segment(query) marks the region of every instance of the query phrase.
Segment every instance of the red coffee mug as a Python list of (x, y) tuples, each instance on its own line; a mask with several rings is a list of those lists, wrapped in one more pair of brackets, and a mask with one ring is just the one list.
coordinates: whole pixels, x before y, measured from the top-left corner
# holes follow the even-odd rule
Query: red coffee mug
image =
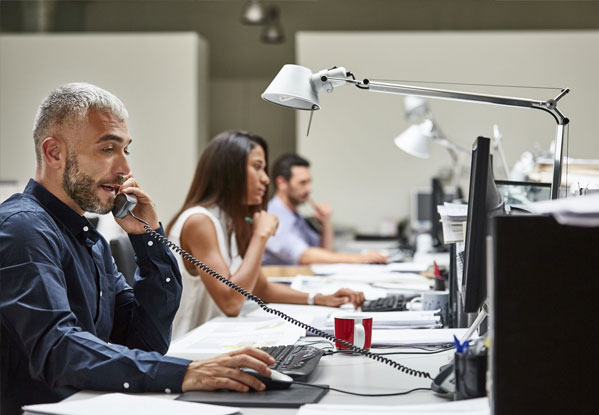
[[(372, 329), (373, 321), (372, 317), (347, 315), (335, 317), (335, 337), (355, 345), (356, 346), (366, 350), (370, 349), (372, 341)], [(348, 348), (340, 343), (336, 342), (336, 348), (342, 350)]]

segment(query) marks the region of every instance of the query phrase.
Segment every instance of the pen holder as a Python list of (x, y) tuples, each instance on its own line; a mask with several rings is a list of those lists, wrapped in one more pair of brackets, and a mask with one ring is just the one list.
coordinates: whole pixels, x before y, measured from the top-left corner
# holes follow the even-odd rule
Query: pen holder
[(486, 395), (486, 385), (487, 355), (486, 350), (480, 354), (466, 353), (455, 353), (455, 391), (456, 389), (455, 399), (460, 400), (481, 397)]

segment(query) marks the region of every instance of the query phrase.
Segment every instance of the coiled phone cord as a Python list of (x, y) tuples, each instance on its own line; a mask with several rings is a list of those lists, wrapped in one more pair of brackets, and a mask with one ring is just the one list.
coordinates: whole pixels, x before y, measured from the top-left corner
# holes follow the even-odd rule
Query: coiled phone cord
[(242, 295), (247, 299), (257, 303), (261, 309), (282, 319), (326, 339), (340, 344), (352, 351), (377, 361), (388, 365), (402, 372), (413, 376), (433, 379), (428, 372), (415, 370), (407, 367), (397, 362), (380, 355), (361, 348), (300, 321), (278, 310), (269, 307), (260, 298), (244, 289), (229, 279), (221, 275), (157, 232), (152, 229), (147, 222), (129, 212), (132, 217), (142, 223), (146, 232), (160, 242), (179, 254), (185, 259), (195, 266)]

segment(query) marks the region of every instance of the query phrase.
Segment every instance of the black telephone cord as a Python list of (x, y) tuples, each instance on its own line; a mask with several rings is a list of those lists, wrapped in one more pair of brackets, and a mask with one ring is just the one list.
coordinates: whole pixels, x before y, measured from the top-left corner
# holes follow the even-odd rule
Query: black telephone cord
[(300, 321), (278, 310), (270, 308), (257, 296), (239, 286), (232, 281), (218, 273), (166, 238), (154, 230), (142, 219), (137, 217), (130, 212), (131, 216), (143, 224), (146, 232), (160, 242), (179, 254), (192, 264), (237, 292), (241, 294), (246, 298), (256, 303), (266, 312), (277, 316), (284, 320), (313, 333), (328, 340), (339, 343), (351, 351), (388, 365), (402, 372), (413, 376), (433, 379), (428, 372), (415, 370), (407, 367), (395, 361), (356, 346), (350, 343)]

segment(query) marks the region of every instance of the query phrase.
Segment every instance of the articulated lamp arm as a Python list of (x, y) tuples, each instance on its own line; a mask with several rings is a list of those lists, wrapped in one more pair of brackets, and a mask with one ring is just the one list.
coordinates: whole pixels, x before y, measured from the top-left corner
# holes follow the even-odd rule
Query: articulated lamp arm
[(561, 178), (563, 143), (567, 137), (569, 120), (557, 108), (558, 103), (570, 90), (564, 87), (555, 98), (543, 101), (520, 98), (481, 94), (439, 89), (370, 81), (366, 79), (360, 81), (356, 80), (353, 74), (342, 67), (336, 67), (313, 74), (310, 69), (296, 65), (285, 65), (262, 95), (263, 99), (276, 104), (298, 109), (315, 110), (320, 108), (318, 101), (318, 93), (322, 91), (331, 92), (336, 87), (349, 84), (368, 91), (459, 101), (474, 102), (505, 106), (527, 108), (541, 110), (550, 114), (557, 123), (551, 194), (552, 199), (558, 199)]

